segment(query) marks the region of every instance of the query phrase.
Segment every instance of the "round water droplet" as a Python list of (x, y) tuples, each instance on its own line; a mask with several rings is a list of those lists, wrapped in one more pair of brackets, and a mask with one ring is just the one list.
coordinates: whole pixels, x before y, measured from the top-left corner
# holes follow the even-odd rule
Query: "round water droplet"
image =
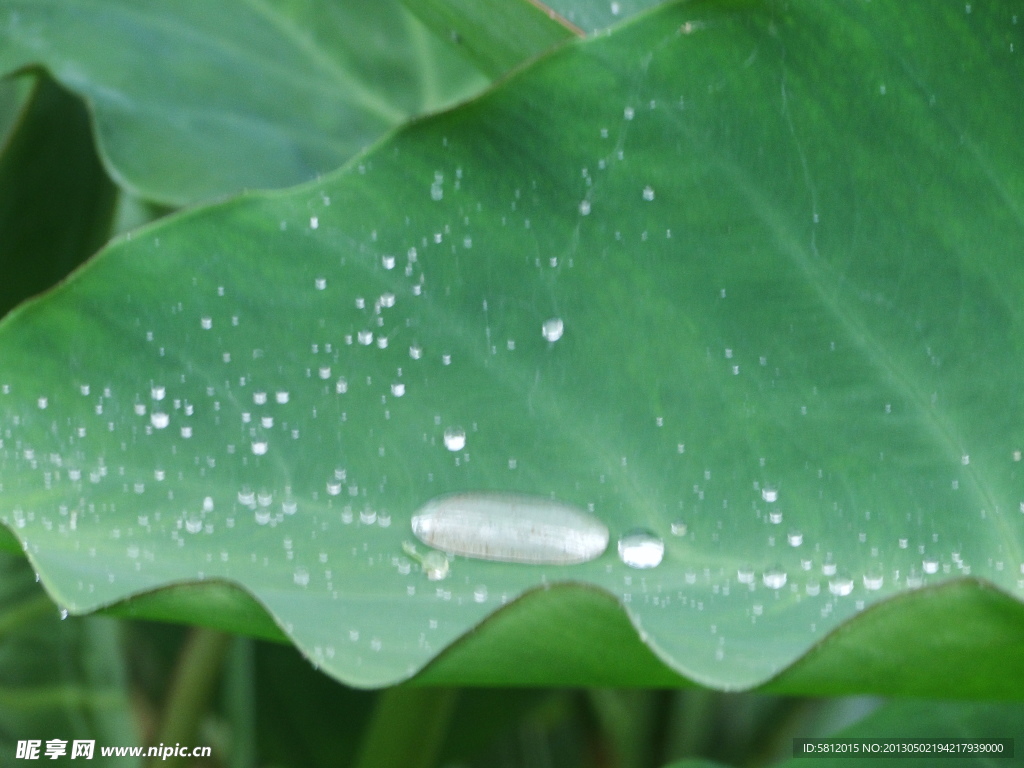
[(545, 339), (550, 342), (556, 342), (563, 336), (564, 330), (564, 324), (562, 318), (552, 318), (544, 322), (542, 329), (542, 333)]
[(372, 344), (374, 336), (373, 332), (368, 330), (360, 330), (357, 334), (357, 339), (360, 344), (366, 346)]
[(623, 563), (630, 567), (640, 569), (654, 568), (661, 563), (664, 553), (664, 543), (662, 539), (648, 529), (636, 528), (622, 535), (618, 543), (618, 550), (619, 556)]
[(460, 427), (450, 427), (444, 431), (443, 439), (445, 447), (450, 451), (454, 452), (463, 450), (466, 444), (466, 435), (465, 430)]
[(289, 391), (280, 390), (275, 393), (275, 399), (278, 404), (285, 404), (289, 402), (290, 396)]
[(591, 204), (589, 200), (584, 200), (579, 203), (579, 213), (584, 216), (590, 215), (591, 210)]
[(254, 441), (251, 445), (251, 450), (254, 455), (263, 455), (267, 453), (268, 447), (268, 443), (265, 441)]
[(409, 352), (411, 359), (417, 360), (421, 358), (423, 353), (422, 348), (415, 344), (410, 346)]
[(937, 559), (929, 558), (922, 560), (922, 568), (925, 574), (934, 574), (938, 572), (939, 568), (939, 563)]
[(829, 590), (831, 594), (838, 596), (847, 596), (854, 590), (854, 580), (845, 574), (841, 574), (832, 577), (829, 581)]
[(478, 603), (482, 603), (486, 601), (488, 596), (488, 592), (487, 587), (483, 585), (479, 585), (474, 589), (473, 596), (474, 601)]
[(755, 576), (754, 568), (748, 565), (738, 567), (737, 572), (737, 581), (743, 584), (753, 584)]
[(685, 536), (688, 530), (687, 524), (682, 521), (675, 521), (671, 523), (671, 533), (675, 536)]
[(781, 511), (777, 510), (772, 510), (768, 516), (769, 522), (773, 524), (780, 524), (783, 520), (783, 515)]
[(788, 577), (786, 571), (779, 566), (775, 566), (763, 572), (762, 577), (762, 581), (765, 586), (772, 589), (781, 589), (786, 583)]
[(778, 499), (778, 490), (767, 486), (761, 489), (762, 499), (768, 503), (775, 503)]
[(655, 192), (653, 188), (648, 185), (643, 189), (642, 196), (645, 201), (653, 201), (655, 198)]
[(310, 578), (308, 570), (300, 567), (294, 571), (293, 578), (295, 584), (304, 587), (308, 586)]
[(443, 552), (436, 551), (432, 551), (423, 556), (421, 562), (421, 566), (429, 581), (437, 581), (445, 579), (449, 573), (450, 568), (450, 564), (448, 559)]
[(213, 322), (211, 317), (205, 316), (201, 318), (201, 328), (205, 330), (212, 329)]
[(877, 564), (872, 564), (865, 573), (862, 578), (865, 589), (872, 591), (880, 590), (884, 583), (884, 573), (882, 567)]
[(327, 283), (326, 278), (322, 277), (317, 277), (314, 282), (316, 290), (325, 290)]
[(405, 384), (400, 382), (392, 384), (391, 389), (392, 394), (396, 397), (400, 397), (404, 396), (406, 389)]
[(381, 260), (382, 262), (382, 266), (387, 270), (392, 270), (395, 266), (396, 261), (395, 256), (391, 255), (383, 255)]
[(394, 293), (387, 292), (382, 294), (379, 301), (381, 307), (386, 308), (392, 308), (395, 304), (396, 298)]
[(169, 424), (169, 414), (162, 412), (155, 412), (151, 414), (151, 423), (154, 428), (159, 429), (165, 429)]
[(442, 497), (429, 502), (412, 517), (412, 531), (425, 544), (447, 552), (483, 559), (519, 563), (560, 565), (586, 562), (600, 556), (606, 549), (609, 536), (607, 527), (600, 521), (575, 507), (539, 497), (492, 493), (471, 493)]

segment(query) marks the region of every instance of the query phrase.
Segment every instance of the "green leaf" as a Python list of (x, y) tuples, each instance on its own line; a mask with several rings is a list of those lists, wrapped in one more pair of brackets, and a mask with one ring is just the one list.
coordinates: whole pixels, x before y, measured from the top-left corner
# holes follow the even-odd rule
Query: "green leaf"
[[(351, 685), (378, 686), (408, 678), (432, 661), (449, 671), (429, 679), (521, 680), (521, 646), (491, 644), (475, 668), (463, 646), (440, 652), (463, 636), (486, 640), (501, 622), (500, 607), (536, 589), (536, 643), (583, 659), (577, 667), (537, 663), (552, 684), (605, 656), (607, 680), (695, 682), (731, 690), (765, 684), (814, 648), (844, 648), (857, 661), (882, 656), (891, 670), (940, 631), (934, 624), (917, 624), (873, 655), (840, 642), (845, 629), (875, 638), (871, 615), (901, 594), (918, 616), (945, 616), (940, 645), (953, 664), (957, 646), (1019, 657), (1019, 644), (999, 629), (1019, 627), (1022, 551), (1020, 331), (1021, 156), (1018, 37), (1012, 5), (816, 2), (671, 5), (595, 40), (563, 46), (470, 104), (409, 126), (329, 179), (285, 192), (251, 195), (165, 219), (111, 245), (72, 280), (12, 313), (0, 327), (2, 520), (14, 529), (54, 598), (75, 612), (95, 610), (131, 595), (190, 580), (231, 582), (249, 591), (315, 665)], [(459, 491), (526, 493), (592, 509), (614, 535), (611, 549), (593, 562), (560, 568), (453, 558), (448, 580), (431, 583), (403, 553), (412, 513), (429, 499)], [(634, 527), (647, 528), (665, 541), (664, 561), (651, 571), (628, 568), (616, 555), (614, 540)], [(921, 687), (960, 696), (955, 670), (926, 667)], [(995, 663), (983, 662), (972, 695), (1008, 695)], [(805, 690), (832, 687), (830, 661), (798, 679)], [(966, 606), (982, 641), (965, 638), (948, 611)], [(851, 673), (849, 685), (884, 688), (887, 682)]]
[[(109, 620), (89, 617), (63, 620), (36, 582), (32, 571), (21, 558), (4, 553), (0, 555), (0, 606), (3, 616), (0, 632), (0, 751), (13, 758), (19, 740), (40, 740), (40, 758), (44, 755), (47, 739), (66, 739), (66, 760), (72, 754), (73, 740), (94, 740), (94, 759), (100, 760), (100, 746), (134, 746), (137, 742), (129, 710), (116, 625)], [(136, 765), (132, 758), (119, 758), (124, 765)]]
[(139, 197), (174, 206), (229, 194), (245, 188), (283, 186), (304, 181), (335, 168), (408, 117), (443, 106), (480, 88), (481, 78), (437, 41), (394, 0), (370, 4), (301, 0), (269, 3), (263, 0), (226, 4), (165, 1), (140, 5), (129, 0), (99, 0), (72, 4), (3, 0), (0, 4), (0, 73), (38, 64), (48, 69), (60, 83), (86, 100), (92, 110), (101, 155), (117, 183)]
[(662, 4), (665, 0), (545, 0), (544, 4), (569, 22), (588, 33), (598, 32), (617, 23)]
[(442, 39), (447, 39), (485, 72), (496, 78), (559, 43), (583, 33), (538, 4), (517, 0), (510, 2), (506, 0), (403, 0), (404, 4)]
[(116, 192), (94, 152), (88, 117), (82, 103), (45, 77), (39, 77), (23, 113), (0, 153), (0, 271), (5, 277), (0, 283), (0, 316), (30, 296), (46, 290), (90, 256), (108, 239)]

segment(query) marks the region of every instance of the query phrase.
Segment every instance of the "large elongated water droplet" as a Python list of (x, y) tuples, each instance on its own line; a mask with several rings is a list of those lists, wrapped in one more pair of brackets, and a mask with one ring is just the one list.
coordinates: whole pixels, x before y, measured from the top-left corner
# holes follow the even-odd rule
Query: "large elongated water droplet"
[(608, 528), (601, 521), (575, 507), (540, 497), (495, 493), (465, 493), (431, 500), (412, 517), (412, 530), (419, 540), (430, 546), (450, 553), (488, 560), (519, 563), (560, 565), (582, 563), (600, 556), (606, 549), (609, 538)]

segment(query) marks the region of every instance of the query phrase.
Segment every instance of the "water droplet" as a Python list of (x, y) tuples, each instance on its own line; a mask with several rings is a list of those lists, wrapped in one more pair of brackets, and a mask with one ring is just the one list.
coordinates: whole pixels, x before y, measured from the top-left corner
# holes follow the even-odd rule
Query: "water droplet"
[(263, 455), (267, 453), (268, 447), (268, 442), (264, 441), (254, 441), (251, 445), (251, 450), (254, 455)]
[(562, 318), (552, 318), (544, 322), (542, 329), (542, 333), (545, 339), (550, 342), (556, 342), (561, 338), (564, 332), (564, 324)]
[(279, 404), (285, 404), (289, 402), (290, 396), (288, 391), (281, 390), (275, 393), (275, 401)]
[(300, 567), (294, 571), (293, 578), (295, 584), (304, 587), (308, 586), (310, 579), (309, 573), (307, 569)]
[(211, 317), (205, 316), (201, 318), (201, 328), (205, 330), (212, 329), (213, 322)]
[(928, 558), (923, 560), (922, 565), (922, 570), (927, 574), (934, 574), (938, 572), (939, 568), (939, 564), (938, 559)]
[(201, 519), (196, 517), (190, 517), (185, 520), (185, 527), (187, 531), (192, 534), (199, 533), (203, 527), (203, 523)]
[(655, 198), (655, 192), (653, 188), (648, 185), (643, 189), (642, 196), (645, 201), (653, 201)]
[(618, 550), (619, 556), (623, 563), (630, 567), (640, 569), (654, 568), (661, 563), (664, 553), (664, 543), (662, 539), (648, 529), (636, 528), (622, 535), (618, 543)]
[(881, 589), (884, 583), (884, 575), (882, 567), (877, 564), (872, 564), (865, 573), (862, 578), (864, 587), (868, 590), (873, 591)]
[(444, 431), (443, 439), (445, 447), (450, 451), (454, 452), (463, 450), (466, 444), (466, 435), (465, 430), (460, 427), (450, 427)]
[(379, 302), (381, 307), (386, 308), (392, 308), (395, 304), (396, 298), (394, 293), (387, 292), (381, 295)]
[(854, 585), (854, 580), (844, 574), (840, 574), (832, 577), (829, 581), (829, 590), (831, 594), (838, 596), (847, 596), (853, 591)]
[(150, 420), (153, 427), (157, 429), (165, 429), (169, 424), (169, 414), (162, 412), (153, 412)]
[(474, 589), (473, 596), (474, 601), (478, 603), (482, 603), (486, 601), (488, 596), (488, 592), (487, 587), (483, 585), (479, 585)]
[(360, 330), (357, 334), (357, 339), (360, 344), (366, 346), (370, 345), (373, 341), (374, 335), (372, 331), (364, 329), (365, 330)]
[(788, 577), (786, 571), (779, 566), (775, 566), (763, 572), (762, 577), (762, 581), (765, 586), (774, 589), (781, 589), (786, 583)]
[(682, 521), (675, 521), (671, 523), (671, 533), (675, 536), (685, 536), (687, 532), (688, 528), (686, 523)]
[(417, 360), (421, 358), (423, 353), (422, 348), (416, 344), (410, 346), (409, 352), (411, 359)]
[(327, 282), (325, 277), (317, 277), (314, 282), (316, 290), (325, 290)]
[(781, 511), (777, 510), (772, 510), (768, 516), (769, 522), (773, 524), (780, 524), (783, 520), (783, 515)]
[(591, 210), (591, 204), (589, 200), (584, 200), (579, 203), (579, 213), (584, 216), (590, 215)]
[(399, 382), (391, 385), (391, 390), (392, 394), (396, 397), (400, 397), (404, 396), (406, 389), (405, 384)]
[(383, 255), (381, 260), (382, 262), (382, 266), (387, 270), (391, 270), (395, 267), (396, 261), (395, 256), (391, 255)]
[(737, 572), (737, 582), (744, 584), (753, 584), (755, 575), (754, 569), (748, 565), (738, 567)]
[(801, 546), (803, 542), (803, 534), (798, 530), (791, 530), (787, 535), (787, 540), (790, 546), (795, 547)]
[(471, 493), (443, 497), (430, 501), (413, 516), (412, 531), (424, 543), (444, 551), (476, 558), (506, 562), (561, 565), (586, 562), (600, 556), (606, 549), (609, 537), (607, 528), (601, 521), (574, 507), (539, 497), (491, 493)]
[(767, 486), (761, 489), (761, 495), (763, 500), (768, 503), (775, 503), (778, 499), (778, 490)]
[(264, 391), (258, 391), (253, 393), (253, 397), (254, 403), (258, 405), (264, 405), (267, 401), (267, 393)]
[(310, 217), (309, 224), (310, 229), (317, 230), (319, 225), (318, 217), (314, 216)]
[(627, 120), (633, 120), (635, 113), (633, 108), (628, 106), (624, 108), (624, 118)]

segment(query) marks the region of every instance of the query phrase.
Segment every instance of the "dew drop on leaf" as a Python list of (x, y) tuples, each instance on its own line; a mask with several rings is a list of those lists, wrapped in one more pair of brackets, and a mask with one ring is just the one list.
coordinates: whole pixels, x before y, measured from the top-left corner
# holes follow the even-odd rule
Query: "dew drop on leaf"
[(624, 533), (618, 543), (618, 553), (621, 561), (629, 567), (640, 569), (654, 568), (661, 563), (664, 553), (664, 543), (662, 539), (648, 529), (638, 528)]

